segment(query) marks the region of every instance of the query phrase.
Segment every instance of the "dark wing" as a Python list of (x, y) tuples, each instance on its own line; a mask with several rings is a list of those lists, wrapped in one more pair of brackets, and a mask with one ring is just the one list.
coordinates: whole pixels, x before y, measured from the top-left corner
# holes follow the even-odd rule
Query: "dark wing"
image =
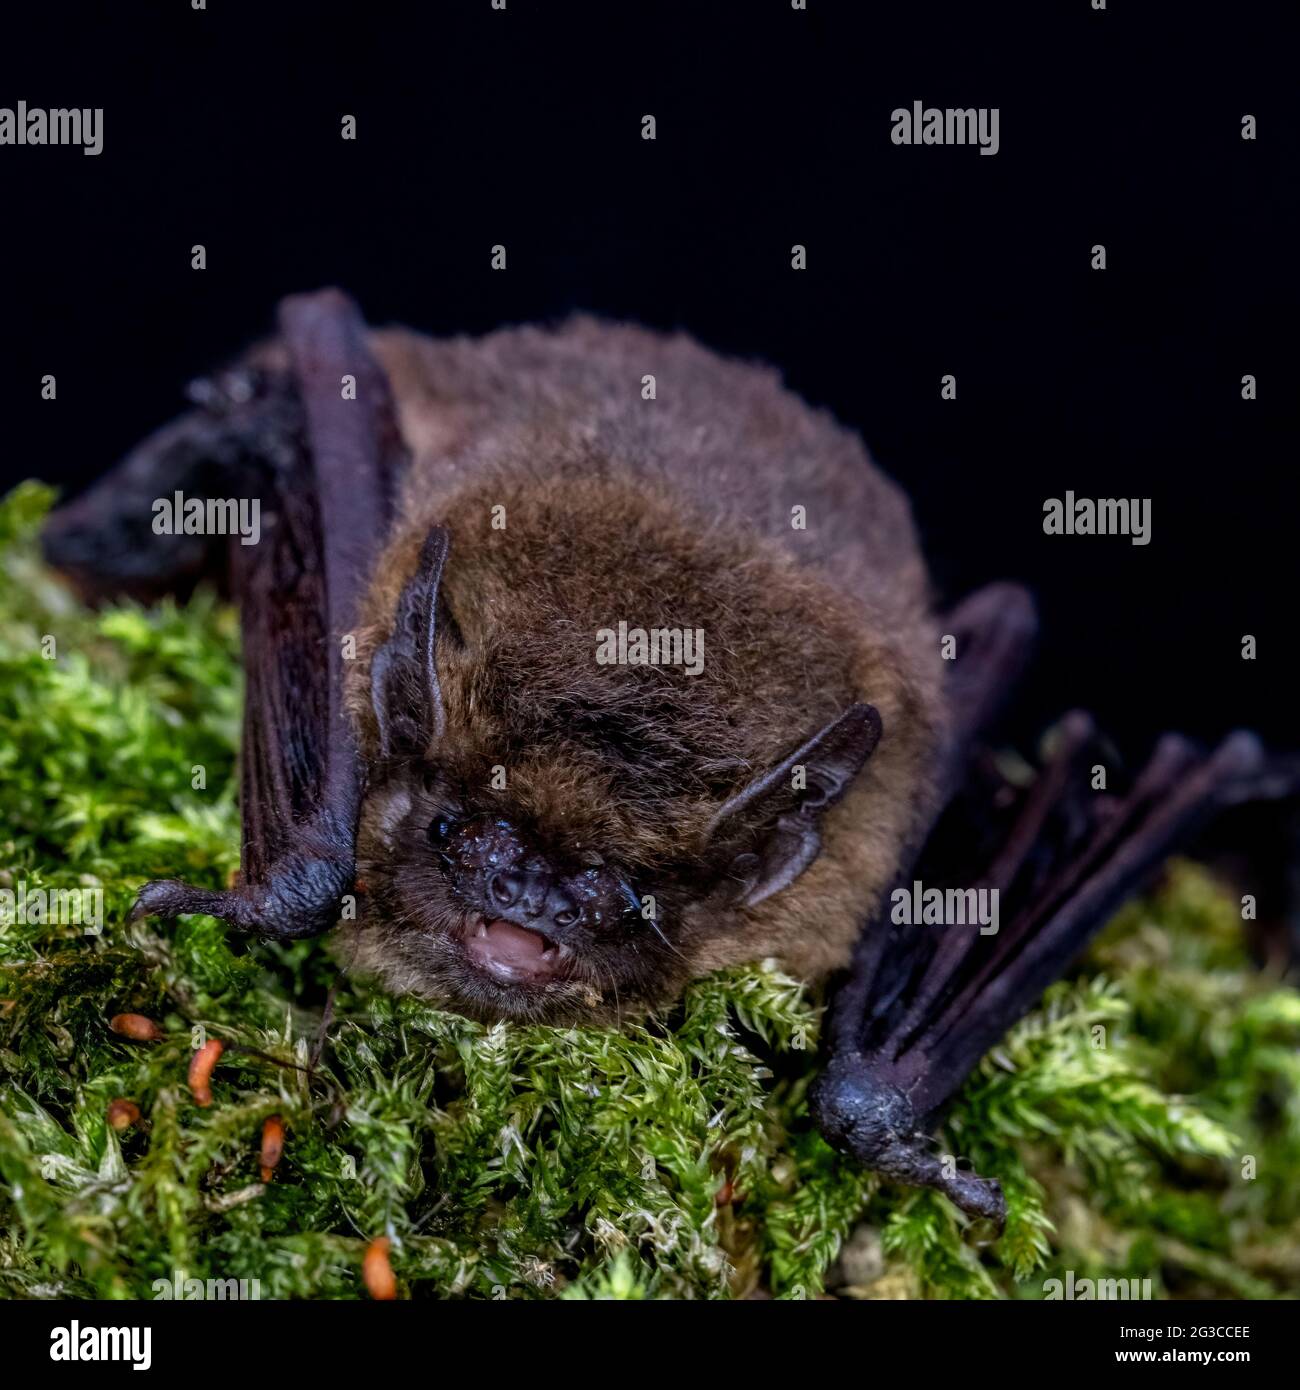
[[(363, 776), (355, 731), (343, 705), (343, 638), (358, 622), (360, 599), (389, 528), (396, 482), (405, 458), (387, 382), (366, 343), (365, 326), (353, 302), (336, 290), (289, 298), (279, 306), (279, 343), (259, 354), (258, 362), (219, 376), (204, 389), (205, 406), (150, 438), (68, 515), (53, 516), (46, 551), (57, 565), (99, 548), (99, 561), (68, 567), (113, 581), (124, 564), (111, 538), (128, 526), (121, 513), (181, 487), (201, 496), (243, 497), (260, 503), (262, 536), (256, 545), (229, 544), (230, 583), (240, 603), (246, 683), (241, 805), (243, 836), (241, 882), (229, 891), (203, 890), (173, 880), (149, 882), (141, 891), (132, 915), (204, 912), (244, 930), (285, 938), (318, 934), (332, 925), (355, 876), (354, 847)], [(131, 560), (155, 592), (201, 559), (163, 546), (148, 560)], [(76, 540), (94, 534), (98, 518), (108, 539)]]
[(976, 594), (950, 618), (959, 650), (949, 688), (954, 723), (942, 812), (915, 864), (903, 864), (896, 884), (998, 890), (999, 930), (984, 936), (977, 925), (905, 925), (892, 922), (889, 901), (864, 929), (849, 977), (835, 998), (830, 1021), (830, 1058), (810, 1097), (819, 1126), (832, 1143), (895, 1180), (940, 1189), (968, 1214), (1003, 1221), (1006, 1207), (997, 1183), (943, 1164), (925, 1137), (982, 1056), (1069, 966), (1095, 931), (1215, 811), (1249, 798), (1294, 795), (1300, 785), (1296, 765), (1267, 759), (1255, 736), (1236, 732), (1208, 756), (1180, 737), (1167, 735), (1124, 796), (1092, 791), (1088, 771), (1097, 758), (1097, 736), (1090, 719), (1077, 711), (1061, 721), (1046, 765), (1027, 791), (1008, 783), (973, 742), (1023, 661), (1034, 627), (1027, 595), (1006, 585)]

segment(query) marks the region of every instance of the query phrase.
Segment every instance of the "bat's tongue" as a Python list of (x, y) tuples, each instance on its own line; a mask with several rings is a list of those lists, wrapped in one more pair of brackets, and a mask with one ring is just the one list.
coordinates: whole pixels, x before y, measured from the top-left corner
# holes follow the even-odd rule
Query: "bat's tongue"
[(539, 934), (503, 920), (497, 920), (478, 928), (468, 940), (468, 952), (475, 963), (503, 982), (511, 983), (544, 981), (553, 977), (558, 966), (557, 951), (549, 950), (547, 941)]

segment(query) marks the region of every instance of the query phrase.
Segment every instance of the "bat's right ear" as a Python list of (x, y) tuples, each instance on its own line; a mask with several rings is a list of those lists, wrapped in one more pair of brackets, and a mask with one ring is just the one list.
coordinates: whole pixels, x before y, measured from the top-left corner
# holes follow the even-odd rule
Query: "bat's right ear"
[(392, 635), (375, 653), (371, 668), (371, 696), (384, 758), (424, 755), (432, 741), (444, 735), (446, 722), (435, 662), (439, 586), (449, 550), (449, 534), (444, 527), (434, 527), (424, 543), (416, 571), (403, 587), (396, 610)]
[(744, 853), (732, 862), (732, 878), (739, 886), (737, 896), (746, 906), (754, 906), (793, 883), (813, 862), (821, 850), (820, 817), (844, 796), (879, 742), (883, 724), (874, 706), (856, 702), (776, 765), (754, 779), (724, 803), (715, 814), (708, 829), (710, 838), (723, 834), (742, 821), (750, 821), (759, 832), (755, 852)]

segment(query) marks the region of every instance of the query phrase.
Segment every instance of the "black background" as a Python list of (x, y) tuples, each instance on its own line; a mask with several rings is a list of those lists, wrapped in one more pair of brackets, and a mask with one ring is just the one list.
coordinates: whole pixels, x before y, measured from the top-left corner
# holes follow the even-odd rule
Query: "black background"
[[(910, 489), (941, 591), (952, 597), (995, 576), (1025, 579), (1040, 597), (1045, 636), (1019, 708), (1027, 732), (1067, 705), (1086, 705), (1135, 750), (1166, 726), (1207, 736), (1245, 724), (1287, 743), (1294, 697), (1286, 648), (1295, 638), (1296, 55), (1297, 5), (1049, 2), (879, 5), (828, 0), (662, 3), (456, 0), (405, 6), (210, 1), (206, 13), (170, 2), (11, 7), (3, 17), (0, 106), (103, 106), (105, 151), (0, 147), (0, 251), (5, 299), (0, 341), (3, 477), (84, 483), (180, 408), (183, 383), (268, 329), (278, 296), (333, 281), (350, 289), (373, 322), (400, 320), (441, 335), (588, 310), (691, 331), (714, 348), (776, 362), (799, 392), (860, 430), (878, 460)], [(1152, 543), (1042, 535), (1042, 502), (1071, 488), (1081, 495), (1152, 498)], [(1001, 151), (891, 145), (890, 112), (912, 104), (1000, 107)], [(489, 247), (507, 245), (509, 271), (490, 270)], [(1259, 638), (1260, 660), (1240, 660), (1242, 634)], [(957, 375), (958, 401), (940, 400), (942, 374)], [(39, 400), (45, 372), (58, 376), (57, 402)], [(1242, 374), (1258, 377), (1259, 400), (1241, 400)], [(793, 243), (808, 247), (808, 270), (789, 268)], [(1258, 117), (1259, 139), (1239, 138), (1244, 113)], [(358, 140), (340, 140), (342, 115), (356, 115)], [(207, 246), (208, 269), (190, 269), (192, 244)], [(1109, 269), (1089, 269), (1096, 242), (1107, 246)], [(645, 113), (657, 117), (657, 141), (640, 139)]]
[[(492, 1370), (503, 1378), (525, 1378), (537, 1370), (536, 1341), (555, 1336), (557, 1312), (544, 1300), (461, 1300), (442, 1313), (429, 1301), (399, 1301), (392, 1310), (366, 1301), (265, 1301), (99, 1303), (71, 1300), (0, 1303), (0, 1331), (5, 1337), (6, 1372), (24, 1384), (91, 1383), (116, 1375), (138, 1385), (193, 1374), (196, 1362), (228, 1384), (246, 1384), (250, 1368), (281, 1367), (307, 1383), (371, 1384), (391, 1364), (429, 1358), (433, 1338), (474, 1336), (476, 1346), (490, 1338)], [(974, 1347), (1015, 1344), (1021, 1356), (1047, 1368), (1059, 1363), (1064, 1346), (1079, 1372), (1115, 1371), (1116, 1351), (1249, 1356), (1249, 1364), (1236, 1367), (1242, 1378), (1265, 1371), (1280, 1379), (1294, 1370), (1293, 1318), (1286, 1301), (1090, 1301), (1054, 1303), (1025, 1300), (899, 1300), (888, 1309), (890, 1346), (924, 1346), (926, 1366), (958, 1376), (969, 1370)], [(829, 1361), (861, 1359), (863, 1338), (883, 1338), (871, 1307), (850, 1303), (834, 1321), (797, 1301), (750, 1300), (739, 1305), (726, 1344), (727, 1370), (741, 1384), (769, 1375), (774, 1337), (816, 1339)], [(580, 1328), (584, 1354), (595, 1365), (614, 1365), (634, 1386), (649, 1377), (626, 1376), (627, 1348), (651, 1339), (717, 1341), (717, 1325), (700, 1301), (649, 1300), (610, 1307), (564, 1329)], [(127, 1362), (51, 1363), (52, 1329), (70, 1327), (74, 1318), (80, 1327), (150, 1327), (151, 1367), (141, 1375)], [(1136, 1329), (1159, 1329), (1159, 1338), (1139, 1338)], [(276, 1363), (265, 1357), (270, 1346), (283, 1353)], [(1182, 1362), (1186, 1373), (1205, 1368)]]

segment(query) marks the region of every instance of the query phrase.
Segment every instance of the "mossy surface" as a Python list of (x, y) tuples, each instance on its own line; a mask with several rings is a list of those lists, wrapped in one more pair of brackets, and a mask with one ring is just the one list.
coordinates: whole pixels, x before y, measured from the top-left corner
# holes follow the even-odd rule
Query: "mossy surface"
[[(1300, 994), (1260, 975), (1243, 952), (1236, 906), (1200, 869), (1176, 865), (1158, 895), (1123, 912), (1089, 956), (980, 1066), (936, 1142), (1004, 1182), (1011, 1214), (1003, 1237), (987, 1244), (943, 1198), (884, 1185), (836, 1157), (810, 1129), (804, 1097), (816, 1061), (818, 1002), (774, 970), (756, 967), (700, 981), (673, 1016), (621, 1033), (483, 1025), (340, 981), (323, 943), (249, 944), (209, 918), (125, 925), (135, 887), (155, 875), (220, 885), (237, 866), (239, 833), (234, 774), (240, 703), (235, 615), (211, 600), (92, 613), (75, 603), (37, 560), (33, 537), (50, 496), (30, 485), (0, 503), (0, 888), (103, 890), (103, 930), (31, 920), (0, 925), (0, 1297), (153, 1297), (156, 1280), (257, 1279), (262, 1297), (362, 1297), (361, 1256), (374, 1236), (387, 1235), (403, 1297), (808, 1297), (829, 1287), (853, 1297), (1041, 1297), (1048, 1277), (1152, 1279), (1155, 1296), (1279, 1296), (1300, 1285)], [(185, 1080), (193, 1045), (206, 1036), (226, 1043), (208, 1108), (197, 1107)], [(269, 1184), (259, 1180), (259, 1137), (269, 1115), (283, 1118), (286, 1150)], [(107, 1026), (125, 1011), (154, 1018), (164, 1039), (131, 1043)], [(340, 986), (320, 1065), (310, 1063), (329, 985)], [(118, 1133), (104, 1116), (117, 1097), (139, 1106), (140, 1121)]]

